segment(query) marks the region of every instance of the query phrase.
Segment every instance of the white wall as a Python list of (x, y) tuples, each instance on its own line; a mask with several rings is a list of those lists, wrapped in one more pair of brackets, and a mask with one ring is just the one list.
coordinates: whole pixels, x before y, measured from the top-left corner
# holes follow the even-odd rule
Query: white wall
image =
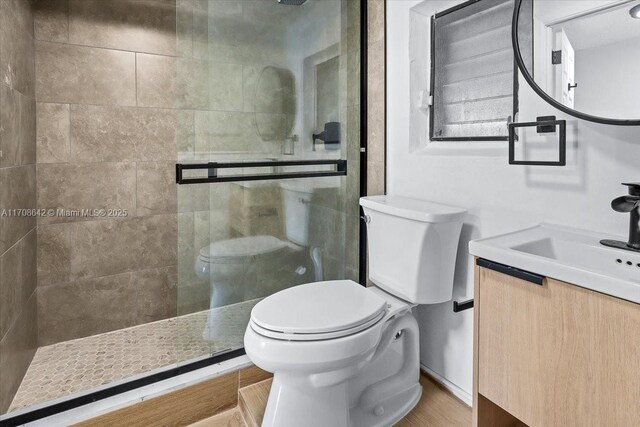
[[(575, 60), (575, 77), (578, 84), (575, 95), (575, 106), (583, 111), (596, 115), (602, 115), (606, 112), (614, 112), (619, 118), (635, 118), (640, 117), (640, 80), (637, 75), (640, 68), (640, 38), (635, 38), (615, 43), (576, 51)], [(626, 65), (623, 67), (615, 67), (621, 63)]]
[[(422, 2), (405, 0), (387, 0), (387, 45), (388, 185), (389, 193), (445, 203), (467, 208), (470, 212), (463, 228), (457, 260), (453, 298), (462, 300), (473, 296), (473, 264), (467, 248), (469, 240), (511, 231), (541, 222), (548, 222), (622, 235), (626, 234), (628, 217), (611, 211), (610, 200), (626, 192), (620, 182), (640, 181), (640, 129), (604, 126), (582, 122), (562, 114), (538, 98), (521, 77), (520, 86), (521, 111), (518, 121), (530, 121), (538, 115), (554, 114), (568, 121), (568, 165), (564, 167), (528, 167), (507, 165), (507, 142), (485, 143), (462, 143), (452, 142), (421, 145), (410, 144), (410, 117), (420, 117), (410, 99), (416, 95), (410, 93), (410, 68), (420, 61), (428, 65), (429, 58), (409, 60), (410, 9)], [(450, 303), (419, 307), (418, 312), (421, 334), (421, 362), (429, 369), (470, 394), (472, 386), (472, 310), (454, 314)], [(435, 6), (439, 10), (461, 2), (425, 0), (416, 10), (427, 15)], [(421, 122), (419, 128), (429, 125)]]

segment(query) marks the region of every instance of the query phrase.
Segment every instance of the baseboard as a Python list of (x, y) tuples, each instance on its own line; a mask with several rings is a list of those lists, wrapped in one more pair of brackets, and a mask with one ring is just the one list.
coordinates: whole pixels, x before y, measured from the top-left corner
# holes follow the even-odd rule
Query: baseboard
[(422, 364), (420, 366), (422, 371), (426, 374), (432, 378), (438, 383), (446, 390), (452, 394), (470, 407), (472, 407), (472, 401), (473, 403), (472, 395), (440, 375)]

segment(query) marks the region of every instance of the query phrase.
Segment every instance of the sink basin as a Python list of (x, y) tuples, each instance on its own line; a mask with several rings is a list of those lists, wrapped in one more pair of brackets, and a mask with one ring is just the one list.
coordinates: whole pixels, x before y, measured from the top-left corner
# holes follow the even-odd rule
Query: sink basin
[(599, 243), (602, 239), (627, 240), (622, 237), (596, 233), (588, 231), (546, 224), (542, 224), (534, 227), (506, 234), (470, 242), (469, 249), (472, 255), (573, 284), (634, 302), (640, 303), (640, 253), (607, 247)]

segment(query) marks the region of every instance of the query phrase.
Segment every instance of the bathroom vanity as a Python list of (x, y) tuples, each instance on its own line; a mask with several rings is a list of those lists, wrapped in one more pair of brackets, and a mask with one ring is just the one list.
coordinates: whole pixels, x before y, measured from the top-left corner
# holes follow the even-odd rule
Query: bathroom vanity
[(623, 426), (640, 425), (640, 257), (638, 253), (609, 249), (599, 244), (600, 234), (544, 225), (505, 235), (476, 241), (470, 243), (470, 252), (476, 256), (475, 277), (474, 370), (474, 426)]

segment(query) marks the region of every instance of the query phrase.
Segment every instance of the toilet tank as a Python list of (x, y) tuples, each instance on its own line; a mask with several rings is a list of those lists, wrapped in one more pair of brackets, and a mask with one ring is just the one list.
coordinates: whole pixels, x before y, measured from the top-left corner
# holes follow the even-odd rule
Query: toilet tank
[[(309, 246), (309, 234), (312, 220), (311, 213), (313, 196), (319, 193), (323, 195), (323, 206), (327, 207), (327, 200), (338, 200), (338, 194), (329, 193), (340, 190), (340, 181), (333, 178), (318, 178), (316, 179), (300, 179), (284, 181), (280, 184), (284, 209), (284, 220), (286, 237), (290, 241), (302, 246)], [(313, 209), (318, 209), (317, 205)]]
[(466, 210), (460, 208), (409, 198), (386, 195), (360, 198), (360, 204), (363, 208), (367, 225), (367, 230), (369, 265), (369, 278), (375, 285), (396, 296), (412, 303), (423, 304), (434, 304), (452, 300), (453, 279), (459, 238)]

